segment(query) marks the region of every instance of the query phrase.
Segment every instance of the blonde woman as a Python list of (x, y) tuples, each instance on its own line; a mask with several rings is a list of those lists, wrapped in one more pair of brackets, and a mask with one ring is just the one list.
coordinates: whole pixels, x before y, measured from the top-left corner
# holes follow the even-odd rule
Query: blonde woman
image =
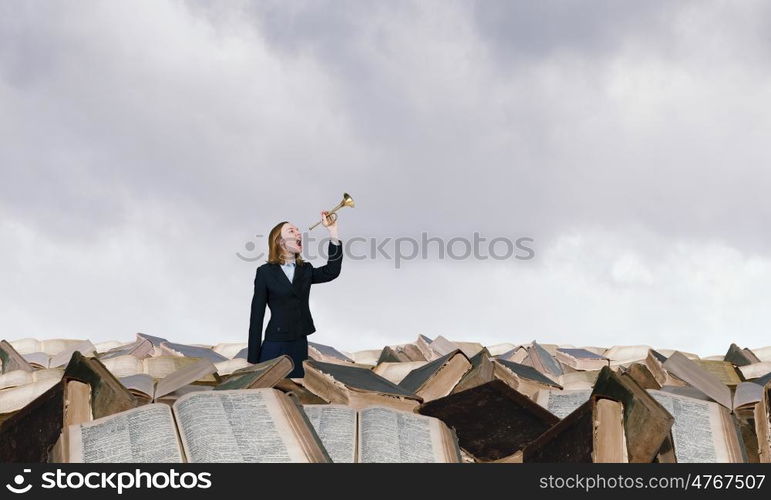
[[(270, 231), (268, 239), (269, 255), (267, 262), (257, 268), (254, 284), (254, 293), (251, 306), (247, 360), (252, 364), (272, 359), (284, 354), (290, 356), (294, 363), (294, 369), (288, 377), (299, 378), (304, 376), (302, 361), (308, 358), (307, 335), (316, 331), (309, 307), (310, 285), (334, 280), (340, 273), (343, 254), (336, 221), (332, 221), (327, 211), (321, 212), (323, 224), (329, 232), (328, 260), (326, 265), (316, 268), (302, 259), (302, 237), (298, 227), (286, 221), (279, 223)], [(266, 304), (270, 308), (271, 316), (266, 328), (264, 342), (261, 338)]]

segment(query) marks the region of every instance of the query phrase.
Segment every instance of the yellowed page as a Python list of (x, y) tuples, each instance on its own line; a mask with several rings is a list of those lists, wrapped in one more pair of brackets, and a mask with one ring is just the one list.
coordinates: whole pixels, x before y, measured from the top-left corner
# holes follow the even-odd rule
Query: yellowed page
[(184, 461), (181, 447), (177, 435), (175, 423), (170, 407), (164, 404), (149, 404), (143, 406), (98, 419), (84, 424), (69, 426), (69, 460), (73, 463), (179, 463)]
[(21, 409), (58, 383), (59, 381), (55, 379), (44, 379), (46, 380), (36, 381), (26, 385), (5, 389), (0, 391), (0, 414), (7, 413)]
[(446, 461), (441, 430), (434, 418), (380, 406), (375, 406), (359, 410), (359, 438), (358, 461), (362, 463), (441, 463)]
[(28, 384), (33, 382), (33, 372), (22, 370), (14, 370), (0, 375), (0, 390), (12, 387), (16, 387)]
[(251, 389), (197, 392), (182, 396), (172, 406), (178, 424), (185, 453), (191, 463), (200, 462), (308, 462), (296, 435), (287, 421), (279, 404), (277, 391), (273, 389)]
[(132, 376), (142, 372), (142, 361), (131, 355), (125, 355), (112, 358), (101, 360), (105, 367), (117, 378)]

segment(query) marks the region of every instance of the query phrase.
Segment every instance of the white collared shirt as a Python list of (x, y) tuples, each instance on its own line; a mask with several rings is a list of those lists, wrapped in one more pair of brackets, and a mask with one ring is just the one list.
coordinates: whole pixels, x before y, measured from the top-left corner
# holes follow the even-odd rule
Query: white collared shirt
[(286, 260), (284, 264), (281, 264), (281, 267), (290, 282), (292, 283), (295, 269), (295, 260)]

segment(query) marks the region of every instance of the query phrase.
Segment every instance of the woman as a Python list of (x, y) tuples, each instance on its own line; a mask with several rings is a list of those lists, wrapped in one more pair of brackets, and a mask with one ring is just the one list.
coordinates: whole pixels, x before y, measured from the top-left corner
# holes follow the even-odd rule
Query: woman
[[(267, 263), (257, 268), (254, 284), (254, 294), (252, 299), (247, 360), (252, 364), (272, 359), (284, 354), (291, 356), (295, 367), (288, 377), (299, 378), (304, 376), (302, 361), (308, 358), (307, 335), (316, 331), (309, 308), (309, 296), (311, 284), (329, 282), (340, 274), (342, 259), (342, 245), (338, 238), (337, 222), (328, 217), (328, 211), (321, 211), (322, 223), (328, 229), (330, 239), (327, 264), (316, 269), (301, 258), (302, 244), (301, 233), (297, 227), (285, 221), (278, 224), (271, 230), (268, 238), (269, 256)], [(262, 330), (266, 303), (270, 309), (271, 316), (265, 331), (265, 340), (261, 344)]]

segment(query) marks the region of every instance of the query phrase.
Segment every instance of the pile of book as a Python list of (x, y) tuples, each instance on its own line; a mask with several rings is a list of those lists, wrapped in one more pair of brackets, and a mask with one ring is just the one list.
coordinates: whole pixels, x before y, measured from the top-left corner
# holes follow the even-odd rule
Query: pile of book
[(637, 462), (771, 462), (771, 346), (751, 350), (732, 344), (726, 354), (704, 358), (688, 353), (642, 346), (578, 347), (537, 343), (483, 345), (420, 335), (414, 342), (350, 353), (310, 342), (304, 378), (288, 378), (294, 363), (286, 356), (255, 365), (246, 362), (246, 344), (187, 345), (140, 333), (133, 341), (93, 344), (87, 340), (1, 340), (0, 346), (0, 462)]

